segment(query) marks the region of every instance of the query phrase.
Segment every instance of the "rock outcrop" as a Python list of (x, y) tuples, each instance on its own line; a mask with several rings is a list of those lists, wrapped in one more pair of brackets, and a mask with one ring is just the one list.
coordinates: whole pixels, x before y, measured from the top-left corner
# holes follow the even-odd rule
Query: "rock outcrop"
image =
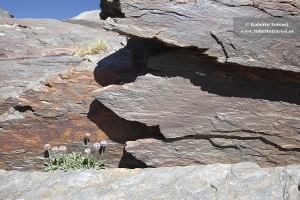
[(73, 17), (73, 19), (82, 20), (99, 20), (100, 18), (100, 10), (94, 10), (90, 11), (87, 11), (82, 13), (75, 17)]
[[(142, 123), (129, 121), (121, 118), (91, 96), (92, 91), (107, 85), (131, 82), (141, 73), (146, 70), (146, 64), (149, 57), (159, 54), (167, 49), (164, 45), (152, 40), (129, 39), (116, 33), (103, 30), (101, 21), (68, 19), (62, 22), (57, 20), (27, 19), (14, 19), (2, 18), (0, 29), (1, 36), (0, 63), (1, 71), (0, 100), (0, 168), (10, 170), (39, 170), (43, 168), (44, 154), (43, 145), (49, 142), (51, 146), (63, 144), (67, 146), (69, 152), (83, 150), (84, 133), (91, 132), (91, 141), (95, 142), (104, 139), (108, 139), (108, 145), (105, 154), (105, 167), (147, 167), (145, 163), (139, 161), (130, 154), (124, 151), (125, 142), (145, 138), (164, 139), (157, 126), (149, 127)], [(96, 55), (88, 55), (84, 57), (74, 56), (76, 50), (82, 45), (91, 43), (97, 39), (105, 41), (108, 45), (108, 49), (102, 51)]]
[(126, 142), (125, 151), (150, 167), (175, 166), (179, 165), (223, 163), (253, 162), (265, 167), (281, 166), (289, 164), (298, 164), (300, 160), (300, 145), (299, 141), (300, 125), (300, 80), (298, 55), (299, 51), (299, 38), (262, 38), (254, 40), (247, 38), (231, 37), (233, 17), (248, 17), (255, 16), (259, 18), (269, 17), (293, 20), (299, 19), (299, 6), (295, 1), (277, 2), (249, 1), (215, 1), (211, 0), (197, 1), (156, 1), (146, 2), (122, 0), (118, 1), (101, 1), (102, 11), (107, 18), (105, 22), (105, 28), (130, 36), (156, 39), (170, 47), (162, 53), (149, 58), (147, 65), (148, 71), (138, 76), (133, 82), (122, 85), (113, 85), (101, 88), (93, 92), (93, 96), (102, 104), (124, 119), (145, 124), (149, 127), (158, 127), (164, 138), (141, 139)]
[[(55, 20), (13, 19), (4, 16), (0, 21), (0, 177), (0, 191), (2, 199), (83, 199), (87, 197), (106, 199), (231, 199), (299, 199), (300, 171), (300, 95), (299, 38), (281, 39), (264, 38), (251, 41), (241, 37), (231, 38), (233, 17), (269, 17), (299, 20), (299, 3), (293, 0), (279, 1), (246, 0), (240, 1), (215, 0), (189, 1), (182, 0), (170, 1), (115, 1), (101, 0), (101, 18), (106, 18), (105, 27), (130, 36), (137, 36), (142, 38), (128, 38), (102, 28), (103, 22), (84, 16), (62, 21)], [(86, 132), (91, 133), (91, 142), (107, 139), (108, 143), (104, 156), (106, 170), (92, 171), (18, 172), (29, 170), (42, 170), (46, 155), (42, 147), (46, 142), (52, 145), (66, 145), (69, 152), (79, 151), (88, 146), (83, 143)], [(95, 55), (79, 57), (73, 55), (81, 44), (93, 42), (96, 38), (107, 42), (108, 48)], [(140, 168), (154, 167), (158, 169), (106, 169), (111, 167)]]
[[(264, 46), (271, 42), (287, 42), (270, 50), (262, 51), (260, 47), (254, 48), (255, 41), (248, 47), (241, 37), (233, 45), (227, 41), (226, 29), (233, 13), (241, 12), (246, 16), (250, 13), (260, 16), (268, 15), (275, 10), (284, 17), (298, 18), (297, 4), (293, 4), (296, 10), (281, 9), (283, 5), (293, 5), (289, 3), (264, 4), (258, 1), (254, 4), (219, 1), (206, 0), (201, 2), (175, 1), (157, 1), (157, 8), (152, 8), (152, 3), (117, 1), (101, 1), (103, 17), (119, 17), (106, 19), (105, 27), (129, 35), (143, 37), (129, 39), (102, 28), (103, 22), (84, 19), (68, 19), (64, 21), (2, 18), (0, 27), (1, 35), (0, 65), (2, 70), (1, 76), (0, 117), (0, 168), (7, 169), (30, 170), (43, 168), (43, 144), (48, 143), (55, 145), (65, 144), (70, 151), (77, 151), (83, 148), (83, 137), (86, 132), (90, 132), (92, 141), (107, 139), (109, 144), (106, 151), (105, 163), (107, 167), (157, 167), (201, 164), (253, 162), (263, 167), (273, 167), (300, 163), (300, 146), (299, 141), (300, 125), (300, 76), (296, 65), (286, 63), (297, 63), (298, 39), (279, 40), (266, 39)], [(73, 53), (80, 44), (91, 42), (97, 39), (105, 40), (110, 47), (96, 56), (77, 57)], [(250, 48), (253, 54), (263, 53), (262, 59), (246, 62), (242, 57), (249, 54)], [(207, 20), (217, 20), (221, 16), (225, 16), (218, 25), (218, 31), (209, 28)], [(291, 53), (281, 54), (283, 46), (295, 48)], [(294, 62), (283, 61), (278, 54), (289, 56)], [(231, 44), (236, 48), (233, 53), (228, 49)], [(196, 27), (196, 32), (190, 32), (192, 27)], [(272, 60), (270, 55), (275, 56), (277, 61)], [(191, 13), (181, 13), (187, 11), (188, 6)], [(217, 16), (215, 9), (221, 11)], [(197, 26), (201, 21), (205, 24)]]
[(218, 164), (203, 166), (193, 166), (152, 169), (137, 169), (133, 170), (125, 169), (109, 169), (97, 171), (89, 170), (81, 172), (79, 171), (71, 171), (67, 172), (59, 171), (46, 173), (40, 172), (32, 172), (0, 171), (1, 178), (0, 183), (0, 188), (1, 198), (6, 199), (97, 199), (196, 199), (254, 199), (258, 200), (289, 199), (295, 200), (300, 198), (299, 194), (300, 166), (279, 167), (270, 169), (266, 168), (261, 168), (253, 163), (239, 163), (241, 164), (229, 165)]
[(258, 162), (261, 166), (268, 166), (292, 164), (300, 162), (299, 126), (300, 122), (299, 118), (300, 108), (299, 84), (300, 76), (296, 73), (289, 73), (236, 66), (232, 66), (214, 63), (205, 57), (198, 56), (189, 50), (171, 50), (160, 55), (149, 59), (148, 67), (157, 71), (140, 76), (133, 83), (129, 83), (122, 86), (108, 86), (94, 91), (93, 96), (119, 116), (128, 120), (144, 123), (148, 126), (159, 126), (161, 132), (166, 139), (162, 141), (156, 140), (142, 140), (127, 143), (126, 150), (140, 160), (153, 167), (179, 165), (186, 165), (194, 163), (210, 164), (215, 163), (234, 163), (244, 161)]
[[(111, 30), (131, 36), (136, 36), (146, 38), (155, 38), (169, 45), (183, 47), (196, 47), (200, 49), (205, 50), (204, 54), (218, 58), (219, 62), (235, 63), (246, 66), (258, 67), (272, 69), (279, 69), (289, 71), (300, 72), (299, 60), (300, 50), (299, 44), (300, 44), (299, 32), (300, 6), (299, 1), (295, 0), (282, 1), (248, 0), (239, 1), (219, 0), (202, 0), (198, 1), (184, 0), (177, 0), (171, 1), (167, 0), (143, 1), (122, 0), (114, 1), (102, 0), (101, 5), (103, 18), (112, 17), (107, 19), (105, 28)], [(254, 38), (243, 37), (239, 31), (233, 28), (234, 18), (255, 18), (261, 19), (270, 18), (275, 20), (280, 19), (291, 20), (296, 22), (288, 27), (295, 30), (294, 36), (285, 36), (284, 39), (274, 37), (258, 38)]]
[(9, 12), (0, 8), (0, 18), (14, 18), (14, 16)]
[[(118, 35), (117, 33), (109, 32), (101, 28), (101, 23), (91, 23), (82, 25), (63, 22), (57, 20), (17, 19), (2, 18), (0, 28), (1, 35), (0, 40), (1, 45), (0, 54), (1, 81), (0, 88), (0, 169), (33, 170), (43, 168), (44, 151), (42, 147), (46, 143), (53, 145), (65, 144), (70, 151), (81, 151), (85, 132), (91, 133), (91, 141), (97, 141), (108, 138), (105, 132), (112, 133), (111, 123), (126, 123), (108, 109), (96, 103), (91, 104), (94, 100), (91, 96), (91, 92), (102, 86), (95, 81), (94, 74), (95, 69), (102, 58), (109, 60), (109, 55), (116, 52), (127, 43), (126, 38)], [(96, 39), (104, 40), (109, 45), (108, 49), (101, 52), (97, 55), (83, 57), (73, 56), (77, 49), (82, 45), (91, 43)], [(123, 155), (124, 144), (108, 141), (106, 164), (112, 167), (118, 167)], [(106, 126), (101, 130), (93, 120)], [(130, 63), (122, 69), (124, 70), (132, 68)], [(118, 80), (108, 79), (113, 83), (119, 83), (113, 81), (122, 81), (122, 77)], [(105, 80), (100, 75), (96, 77), (100, 80)], [(143, 124), (144, 129), (148, 128)], [(109, 69), (105, 70), (109, 73)]]

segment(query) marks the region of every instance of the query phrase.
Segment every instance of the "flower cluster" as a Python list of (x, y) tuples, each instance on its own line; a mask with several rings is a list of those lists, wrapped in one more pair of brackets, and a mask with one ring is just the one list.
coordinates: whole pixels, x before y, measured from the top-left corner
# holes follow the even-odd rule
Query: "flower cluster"
[[(97, 151), (95, 159), (94, 157), (93, 157), (91, 148), (86, 148), (82, 151), (85, 153), (85, 157), (81, 155), (81, 152), (76, 152), (78, 153), (73, 152), (69, 154), (66, 154), (67, 150), (67, 147), (63, 145), (59, 147), (55, 146), (52, 147), (50, 153), (50, 144), (45, 144), (44, 147), (45, 151), (48, 152), (49, 158), (49, 162), (45, 162), (46, 167), (43, 171), (48, 171), (58, 169), (66, 170), (71, 169), (85, 169), (94, 168), (98, 169), (103, 168), (104, 164), (103, 163), (103, 154), (107, 144), (107, 140), (102, 140), (102, 141), (94, 143), (94, 147)], [(87, 145), (88, 145), (91, 134), (86, 132), (85, 137), (85, 141)], [(97, 158), (97, 154), (101, 156), (98, 160)], [(50, 156), (52, 152), (56, 156)]]

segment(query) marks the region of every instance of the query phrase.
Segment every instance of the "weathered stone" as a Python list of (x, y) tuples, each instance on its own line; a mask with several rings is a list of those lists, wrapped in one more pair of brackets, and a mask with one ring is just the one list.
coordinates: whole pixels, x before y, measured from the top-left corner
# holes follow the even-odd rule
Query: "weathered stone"
[(299, 163), (300, 152), (296, 151), (285, 151), (263, 140), (252, 138), (246, 138), (230, 139), (214, 136), (213, 133), (205, 139), (201, 138), (187, 138), (178, 140), (174, 139), (164, 140), (146, 139), (142, 139), (135, 141), (130, 141), (125, 144), (127, 144), (125, 150), (139, 160), (145, 163), (149, 167), (181, 166), (200, 164), (229, 163), (235, 163), (251, 161), (256, 163), (263, 167), (270, 167), (295, 163)]
[(0, 8), (0, 18), (14, 18), (14, 16), (9, 12)]
[[(190, 154), (184, 165), (197, 162), (208, 164), (215, 162), (228, 163), (247, 161), (255, 162), (263, 166), (281, 165), (299, 163), (299, 154), (300, 146), (299, 142), (300, 122), (299, 118), (300, 108), (299, 84), (300, 77), (297, 73), (219, 64), (197, 52), (193, 50), (173, 50), (149, 59), (148, 67), (158, 71), (140, 76), (132, 83), (117, 86), (115, 85), (104, 87), (93, 92), (93, 96), (119, 116), (130, 121), (137, 121), (150, 126), (159, 126), (161, 132), (167, 140), (159, 141), (152, 141), (148, 147), (134, 145), (126, 148), (127, 151), (140, 160), (151, 166), (153, 162), (158, 162), (157, 166), (165, 166), (164, 162), (173, 163), (167, 165), (181, 165), (176, 156), (184, 156), (185, 153)], [(206, 153), (199, 155), (193, 151), (197, 146)], [(220, 139), (233, 144), (228, 146), (218, 142)], [(186, 146), (182, 152), (175, 152), (175, 148)], [(212, 150), (219, 153), (208, 153)], [(169, 153), (164, 149), (172, 149)], [(205, 144), (205, 149), (200, 147)], [(190, 136), (192, 140), (187, 142)], [(210, 161), (210, 157), (216, 157)], [(176, 142), (171, 142), (173, 138)]]
[(92, 199), (177, 199), (249, 199), (263, 200), (280, 199), (290, 199), (294, 200), (299, 199), (299, 189), (300, 169), (299, 165), (273, 168), (262, 168), (252, 163), (239, 163), (241, 164), (229, 165), (218, 164), (203, 166), (194, 166), (151, 169), (137, 169), (133, 170), (123, 169), (108, 169), (97, 171), (92, 170), (80, 171), (71, 171), (67, 172), (59, 171), (45, 173), (41, 172), (26, 172), (8, 171), (1, 170), (0, 191), (2, 199), (85, 199), (88, 197)]
[[(104, 35), (108, 35), (107, 34), (105, 30), (104, 31), (102, 27), (104, 23), (105, 22), (98, 20), (88, 20), (82, 19), (66, 18), (68, 19), (64, 19), (63, 22), (65, 22), (73, 24), (77, 24), (85, 26), (96, 29), (100, 31), (101, 35), (104, 33)], [(119, 37), (121, 36), (117, 36), (117, 35), (116, 33), (115, 37)], [(123, 38), (125, 38), (124, 36)]]
[[(81, 45), (88, 44), (97, 39), (105, 40), (108, 43), (116, 48), (121, 46), (117, 41), (112, 39), (115, 37), (119, 39), (118, 34), (114, 33), (109, 34), (101, 28), (101, 24), (96, 25), (98, 29), (75, 24), (67, 23), (52, 19), (15, 19), (3, 18), (0, 23), (0, 31), (4, 35), (0, 37), (1, 44), (0, 55), (0, 60), (24, 59), (40, 57), (49, 57), (73, 55), (78, 47)], [(99, 36), (99, 29), (102, 29), (101, 33), (101, 37)]]
[(51, 57), (40, 57), (16, 60), (14, 59), (4, 60), (0, 61), (1, 74), (0, 76), (1, 80), (0, 85), (1, 90), (0, 97), (0, 102), (10, 97), (15, 98), (21, 94), (25, 91), (30, 89), (37, 90), (41, 87), (45, 85), (47, 79), (51, 78), (60, 74), (66, 73), (77, 65), (81, 63), (82, 59), (81, 57), (67, 56), (55, 56)]
[[(169, 45), (183, 47), (195, 47), (205, 50), (204, 53), (212, 57), (217, 57), (219, 62), (235, 63), (248, 66), (282, 70), (300, 72), (299, 60), (300, 50), (299, 46), (300, 42), (300, 38), (298, 33), (293, 37), (286, 36), (285, 38), (262, 38), (254, 39), (242, 37), (240, 33), (233, 29), (233, 18), (243, 17), (244, 18), (278, 18), (299, 21), (300, 17), (299, 2), (295, 0), (283, 1), (245, 0), (241, 1), (217, 0), (184, 1), (180, 0), (172, 1), (167, 0), (145, 1), (122, 0), (114, 1), (101, 0), (102, 15), (104, 18), (109, 17), (122, 17), (120, 18), (108, 18), (104, 27), (109, 30), (114, 30), (125, 35), (147, 38), (155, 38)], [(294, 25), (293, 29), (299, 27), (299, 25)]]
[(94, 10), (90, 11), (87, 11), (82, 13), (75, 17), (73, 17), (73, 19), (82, 20), (99, 20), (100, 18), (100, 10)]
[[(150, 127), (138, 122), (131, 122), (121, 118), (90, 96), (91, 93), (103, 85), (120, 84), (133, 81), (137, 75), (145, 68), (149, 56), (160, 54), (165, 47), (157, 42), (135, 39), (128, 40), (117, 33), (107, 31), (101, 28), (102, 22), (87, 20), (67, 20), (63, 22), (55, 20), (13, 19), (5, 19), (0, 29), (6, 35), (0, 38), (2, 55), (0, 63), (1, 70), (0, 101), (0, 168), (11, 170), (38, 170), (43, 168), (44, 152), (43, 147), (45, 143), (49, 143), (53, 146), (63, 144), (67, 146), (68, 152), (75, 151), (81, 151), (86, 148), (83, 144), (85, 132), (91, 133), (91, 141), (95, 142), (104, 139), (108, 140), (108, 145), (105, 154), (105, 167), (142, 167), (146, 165), (129, 154), (124, 153), (124, 146), (127, 141), (143, 138), (163, 138), (157, 126)], [(102, 39), (109, 45), (108, 49), (103, 51), (96, 55), (89, 55), (84, 58), (74, 56), (69, 50), (75, 51), (76, 46), (90, 42), (96, 39)], [(48, 44), (43, 43), (46, 39), (53, 41)], [(13, 44), (6, 38), (14, 38)], [(123, 48), (119, 53), (115, 52)]]
[(95, 68), (94, 73), (95, 79), (100, 85), (105, 86), (112, 84), (121, 84), (126, 83), (134, 81), (138, 74), (145, 73), (148, 60), (149, 57), (154, 56), (166, 51), (167, 47), (161, 44), (154, 40), (146, 40), (133, 38), (126, 41), (126, 46), (118, 51), (99, 61), (98, 66)]

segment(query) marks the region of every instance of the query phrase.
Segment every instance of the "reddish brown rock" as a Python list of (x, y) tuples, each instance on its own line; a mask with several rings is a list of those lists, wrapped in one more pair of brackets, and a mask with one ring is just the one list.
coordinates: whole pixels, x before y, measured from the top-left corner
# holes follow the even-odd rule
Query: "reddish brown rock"
[[(1, 69), (0, 102), (0, 169), (35, 170), (43, 168), (44, 153), (43, 146), (48, 142), (51, 146), (65, 144), (69, 151), (82, 151), (85, 147), (83, 142), (85, 133), (91, 133), (91, 143), (104, 139), (109, 141), (105, 153), (105, 167), (124, 167), (145, 166), (144, 163), (138, 161), (133, 157), (123, 152), (126, 141), (152, 137), (160, 139), (164, 138), (157, 127), (148, 127), (144, 124), (136, 122), (131, 122), (121, 118), (90, 96), (93, 91), (106, 85), (132, 81), (145, 66), (149, 56), (161, 51), (158, 47), (163, 46), (151, 41), (131, 40), (127, 41), (125, 37), (120, 36), (116, 33), (107, 31), (101, 28), (101, 22), (73, 20), (69, 23), (52, 20), (17, 19), (11, 21), (4, 19), (5, 26), (0, 26), (0, 30), (5, 33), (5, 37), (0, 37), (3, 46), (0, 64)], [(67, 54), (66, 49), (74, 49), (77, 45), (90, 42), (100, 37), (108, 43), (109, 48), (96, 55), (89, 55), (84, 58)], [(55, 54), (40, 54), (52, 48)], [(10, 45), (12, 41), (7, 41), (6, 38), (15, 38), (14, 45)], [(46, 38), (52, 41), (48, 44), (41, 41)], [(124, 46), (127, 46), (118, 53), (114, 53)], [(33, 48), (29, 48), (27, 44), (32, 44)], [(32, 35), (27, 38), (23, 35)], [(27, 54), (30, 50), (31, 54)]]
[[(101, 86), (94, 79), (94, 69), (97, 65), (97, 60), (114, 52), (113, 48), (122, 48), (121, 42), (126, 39), (115, 33), (109, 33), (101, 28), (101, 24), (94, 28), (62, 22), (55, 20), (17, 19), (1, 19), (0, 29), (2, 34), (0, 38), (2, 47), (0, 64), (1, 68), (0, 99), (0, 168), (26, 170), (38, 169), (43, 168), (44, 144), (58, 145), (63, 144), (67, 145), (69, 150), (81, 150), (85, 133), (90, 131), (93, 142), (109, 138), (102, 130), (87, 117), (90, 110), (90, 105), (93, 100), (90, 93)], [(84, 58), (73, 56), (75, 47), (98, 39), (99, 31), (102, 35), (102, 39), (110, 45), (108, 49), (95, 57), (91, 56), (86, 58), (93, 61), (86, 61), (80, 64)], [(123, 145), (109, 141), (106, 154), (113, 159), (106, 161), (107, 166), (118, 166), (123, 154)]]
[[(123, 150), (125, 142), (129, 140), (134, 140), (147, 137), (162, 138), (159, 131), (158, 127), (148, 127), (144, 124), (136, 122), (131, 122), (121, 118), (97, 101), (92, 101), (91, 92), (100, 87), (94, 80), (93, 71), (80, 71), (75, 68), (67, 74), (48, 80), (47, 85), (38, 91), (27, 91), (21, 96), (12, 101), (7, 106), (12, 112), (0, 125), (3, 129), (0, 135), (1, 147), (0, 168), (26, 170), (39, 169), (43, 167), (43, 145), (50, 142), (51, 146), (65, 144), (70, 151), (82, 151), (85, 147), (83, 146), (84, 136), (86, 132), (91, 133), (91, 142), (96, 142), (104, 139), (109, 141), (105, 153), (105, 163), (106, 167), (117, 167), (121, 164), (128, 161), (124, 160), (120, 163), (123, 156)], [(13, 109), (8, 107), (12, 104), (17, 105)], [(15, 115), (20, 117), (10, 117)]]

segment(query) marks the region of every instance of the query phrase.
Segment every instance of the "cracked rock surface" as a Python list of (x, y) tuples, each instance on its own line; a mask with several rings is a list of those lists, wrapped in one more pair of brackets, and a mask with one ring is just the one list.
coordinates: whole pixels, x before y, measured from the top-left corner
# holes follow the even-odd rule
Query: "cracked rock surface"
[(150, 73), (138, 77), (134, 82), (121, 85), (113, 85), (101, 88), (92, 93), (95, 98), (119, 116), (127, 120), (144, 123), (148, 126), (158, 126), (165, 139), (161, 140), (140, 140), (133, 142), (127, 142), (126, 151), (149, 166), (165, 166), (186, 165), (198, 163), (206, 164), (217, 163), (233, 163), (249, 161), (257, 163), (262, 166), (273, 166), (299, 163), (300, 149), (300, 118), (299, 74), (291, 72), (252, 68), (233, 65), (220, 64), (194, 50), (184, 49), (171, 49), (171, 50), (149, 59), (148, 69), (156, 69)]
[(250, 199), (261, 200), (288, 199), (295, 200), (300, 198), (298, 188), (300, 176), (300, 169), (299, 165), (285, 167), (269, 168), (261, 168), (257, 165), (252, 163), (241, 163), (239, 164), (230, 165), (218, 164), (210, 165), (149, 169), (111, 169), (96, 171), (91, 170), (81, 171), (70, 171), (68, 172), (58, 171), (46, 173), (40, 172), (32, 172), (0, 171), (1, 178), (0, 183), (0, 191), (2, 199), (83, 199), (87, 198), (92, 199), (174, 199), (208, 199), (212, 200), (217, 199), (239, 199), (243, 200)]
[(287, 19), (299, 22), (300, 5), (298, 0), (279, 1), (267, 0), (244, 0), (240, 1), (236, 0), (177, 0), (173, 1), (165, 0), (144, 1), (130, 0), (109, 1), (105, 0), (101, 2), (102, 13), (102, 18), (107, 18), (104, 27), (109, 30), (114, 30), (125, 35), (147, 38), (155, 38), (169, 45), (183, 47), (195, 47), (206, 50), (205, 54), (213, 57), (217, 57), (219, 62), (237, 63), (246, 66), (258, 67), (272, 69), (279, 69), (289, 71), (300, 72), (299, 62), (300, 48), (300, 36), (280, 38), (264, 38), (254, 39), (242, 37), (236, 29), (233, 29), (233, 18), (256, 18)]
[[(0, 168), (10, 170), (39, 170), (43, 167), (44, 153), (43, 146), (48, 142), (52, 146), (66, 145), (70, 151), (82, 151), (84, 135), (87, 132), (91, 133), (91, 141), (95, 142), (104, 139), (108, 139), (107, 134), (114, 130), (109, 129), (110, 123), (124, 123), (108, 109), (96, 103), (90, 105), (94, 100), (91, 96), (91, 92), (102, 85), (95, 81), (94, 70), (98, 65), (99, 60), (107, 57), (126, 45), (126, 38), (116, 33), (104, 30), (100, 22), (74, 20), (73, 23), (62, 22), (54, 19), (20, 19), (0, 18), (0, 25), (0, 128)], [(77, 46), (88, 44), (96, 39), (105, 40), (109, 45), (108, 49), (97, 54), (84, 57), (73, 56)], [(106, 167), (117, 167), (123, 155), (124, 144), (108, 141)], [(144, 125), (134, 124), (129, 127), (139, 126), (141, 131), (148, 128)], [(101, 130), (93, 121), (107, 125)], [(129, 64), (122, 67), (124, 71), (133, 66)], [(108, 69), (106, 71), (117, 74), (118, 68), (112, 72)], [(110, 77), (111, 84), (121, 80), (114, 80)], [(97, 79), (106, 80), (99, 75)], [(129, 130), (123, 127), (124, 132)]]

